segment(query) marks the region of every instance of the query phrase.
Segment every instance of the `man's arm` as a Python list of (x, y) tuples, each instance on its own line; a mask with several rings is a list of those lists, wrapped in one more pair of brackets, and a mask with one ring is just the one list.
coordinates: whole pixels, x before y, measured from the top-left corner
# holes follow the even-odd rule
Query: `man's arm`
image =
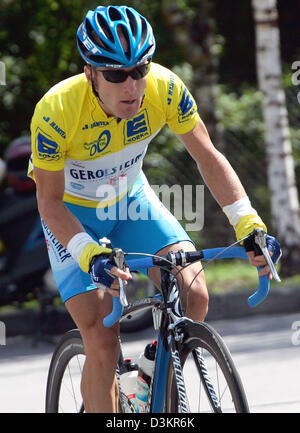
[[(34, 174), (37, 187), (38, 207), (40, 215), (55, 237), (68, 250), (84, 272), (89, 272), (91, 262), (94, 256), (111, 253), (110, 249), (102, 247), (89, 236), (77, 218), (68, 209), (63, 203), (63, 199), (65, 187), (64, 170), (53, 172), (34, 167)], [(132, 278), (128, 269), (123, 271), (113, 266), (111, 273), (117, 277), (127, 280)], [(115, 286), (119, 287), (117, 280), (108, 291), (115, 296), (119, 296)]]
[[(199, 121), (191, 132), (182, 135), (178, 135), (179, 139), (183, 142), (186, 148), (197, 164), (199, 170), (207, 186), (221, 207), (230, 206), (238, 201), (247, 197), (246, 193), (237, 175), (227, 159), (214, 146), (211, 141), (203, 121)], [(256, 266), (266, 266), (258, 274), (263, 275), (269, 272), (269, 268), (266, 264), (265, 259), (263, 255), (255, 256), (253, 251), (248, 251), (248, 255), (251, 265)], [(248, 234), (256, 227), (253, 227)]]
[(59, 242), (66, 248), (69, 242), (77, 233), (85, 231), (78, 219), (66, 208), (63, 202), (64, 188), (65, 190), (64, 170), (56, 171), (48, 171), (35, 167), (34, 172), (37, 188), (38, 209), (41, 217)]

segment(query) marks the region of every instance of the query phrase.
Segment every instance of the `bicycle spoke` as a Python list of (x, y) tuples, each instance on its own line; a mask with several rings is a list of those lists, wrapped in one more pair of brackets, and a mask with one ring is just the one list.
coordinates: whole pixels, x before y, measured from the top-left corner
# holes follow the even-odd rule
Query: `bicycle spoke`
[[(230, 391), (222, 371), (216, 360), (212, 357), (210, 353), (202, 348), (201, 363), (199, 359), (195, 365), (195, 358), (190, 355), (185, 362), (184, 371), (184, 376), (187, 392), (189, 402), (192, 412), (219, 412), (236, 412)], [(199, 376), (199, 370), (203, 373)], [(199, 383), (195, 383), (197, 379)]]
[(203, 374), (203, 378), (206, 382), (206, 385), (209, 391), (209, 397), (204, 389), (202, 395), (202, 410), (209, 411), (209, 407), (213, 411), (234, 411), (234, 408), (229, 407), (225, 408), (223, 405), (227, 403), (227, 399), (231, 400), (231, 394), (226, 395), (226, 390), (228, 390), (227, 384), (222, 372), (216, 360), (211, 357), (209, 353), (203, 350), (203, 364), (202, 368), (205, 367), (205, 374)]
[(84, 355), (77, 355), (69, 361), (61, 382), (61, 386), (59, 404), (59, 408), (60, 412), (75, 412), (79, 413), (82, 409), (82, 399), (80, 391), (80, 384), (82, 371), (82, 367)]
[[(189, 322), (186, 326), (186, 339), (182, 344), (180, 348), (180, 355), (186, 391), (186, 398), (189, 404), (191, 412), (248, 412), (249, 410), (242, 384), (229, 352), (226, 346), (218, 334), (210, 327), (206, 324), (192, 324)], [(176, 379), (171, 367), (169, 365), (168, 379), (167, 383), (166, 410), (170, 413), (179, 411), (177, 394), (176, 389)]]

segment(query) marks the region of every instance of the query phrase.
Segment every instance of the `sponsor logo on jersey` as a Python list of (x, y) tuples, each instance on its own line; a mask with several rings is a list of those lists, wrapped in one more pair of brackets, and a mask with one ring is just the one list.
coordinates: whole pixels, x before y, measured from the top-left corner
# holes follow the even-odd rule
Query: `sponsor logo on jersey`
[(53, 121), (49, 121), (51, 120), (49, 116), (48, 117), (44, 116), (43, 115), (43, 120), (51, 126), (62, 138), (66, 139), (66, 133)]
[(99, 154), (103, 152), (108, 146), (110, 142), (111, 137), (111, 133), (107, 130), (105, 130), (99, 135), (98, 139), (92, 142), (88, 143), (84, 143), (84, 148), (89, 151), (89, 156), (92, 158), (97, 158)]
[(62, 156), (59, 145), (54, 141), (52, 140), (50, 136), (42, 131), (38, 128), (36, 138), (35, 144), (37, 157), (40, 159), (48, 161), (55, 161), (59, 160)]
[(178, 121), (181, 123), (187, 120), (195, 113), (196, 109), (196, 107), (193, 99), (186, 87), (182, 88), (181, 90), (182, 94), (181, 99), (178, 106)]
[(173, 94), (174, 84), (175, 78), (174, 80), (174, 75), (170, 75), (170, 80), (168, 92), (168, 96), (167, 101), (168, 105), (170, 105), (172, 100)]
[(70, 169), (70, 174), (72, 178), (77, 180), (84, 181), (92, 181), (101, 179), (110, 178), (113, 176), (118, 176), (124, 173), (135, 165), (141, 161), (143, 154), (141, 153), (117, 166), (106, 168), (94, 170), (89, 170), (82, 168), (81, 169), (73, 168)]
[(137, 142), (143, 140), (151, 135), (151, 131), (147, 113), (145, 108), (141, 113), (136, 116), (131, 120), (128, 120), (124, 125), (124, 145), (129, 145)]
[(89, 125), (90, 124), (86, 124), (80, 129), (84, 130), (88, 130), (89, 128), (92, 129), (96, 127), (101, 127), (110, 125), (109, 124), (109, 122), (105, 121), (96, 121), (94, 122)]
[(73, 189), (77, 190), (81, 190), (85, 188), (84, 185), (73, 182), (70, 183), (70, 184)]

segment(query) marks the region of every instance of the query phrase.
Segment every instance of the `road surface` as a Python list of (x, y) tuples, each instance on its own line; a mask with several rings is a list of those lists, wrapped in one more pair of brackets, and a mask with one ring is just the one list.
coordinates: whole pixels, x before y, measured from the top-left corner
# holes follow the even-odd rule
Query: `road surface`
[[(289, 412), (300, 413), (300, 312), (299, 314), (276, 316), (259, 316), (235, 320), (218, 321), (211, 323), (223, 337), (229, 348), (242, 379), (247, 396), (251, 412), (265, 412), (280, 413)], [(15, 337), (7, 340), (5, 345), (0, 345), (0, 413), (39, 413), (44, 412), (44, 404), (47, 373), (54, 345), (48, 342), (41, 342), (36, 346), (32, 345), (33, 340), (29, 337)], [(134, 334), (123, 334), (123, 340), (126, 344), (125, 356), (137, 357), (148, 342), (152, 340), (151, 329)]]

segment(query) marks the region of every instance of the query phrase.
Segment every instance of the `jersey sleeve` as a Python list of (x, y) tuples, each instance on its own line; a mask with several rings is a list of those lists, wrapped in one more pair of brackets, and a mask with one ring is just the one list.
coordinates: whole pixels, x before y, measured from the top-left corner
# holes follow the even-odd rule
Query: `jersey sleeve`
[(43, 98), (37, 105), (34, 112), (31, 123), (32, 155), (32, 162), (33, 166), (50, 171), (58, 171), (63, 169), (65, 164), (66, 144), (67, 139), (62, 117), (59, 117), (61, 112), (57, 106), (57, 101), (45, 98)]
[(167, 100), (167, 123), (171, 130), (176, 134), (184, 134), (191, 131), (199, 120), (199, 116), (196, 103), (193, 97), (188, 89), (181, 79), (175, 74), (171, 72)]

